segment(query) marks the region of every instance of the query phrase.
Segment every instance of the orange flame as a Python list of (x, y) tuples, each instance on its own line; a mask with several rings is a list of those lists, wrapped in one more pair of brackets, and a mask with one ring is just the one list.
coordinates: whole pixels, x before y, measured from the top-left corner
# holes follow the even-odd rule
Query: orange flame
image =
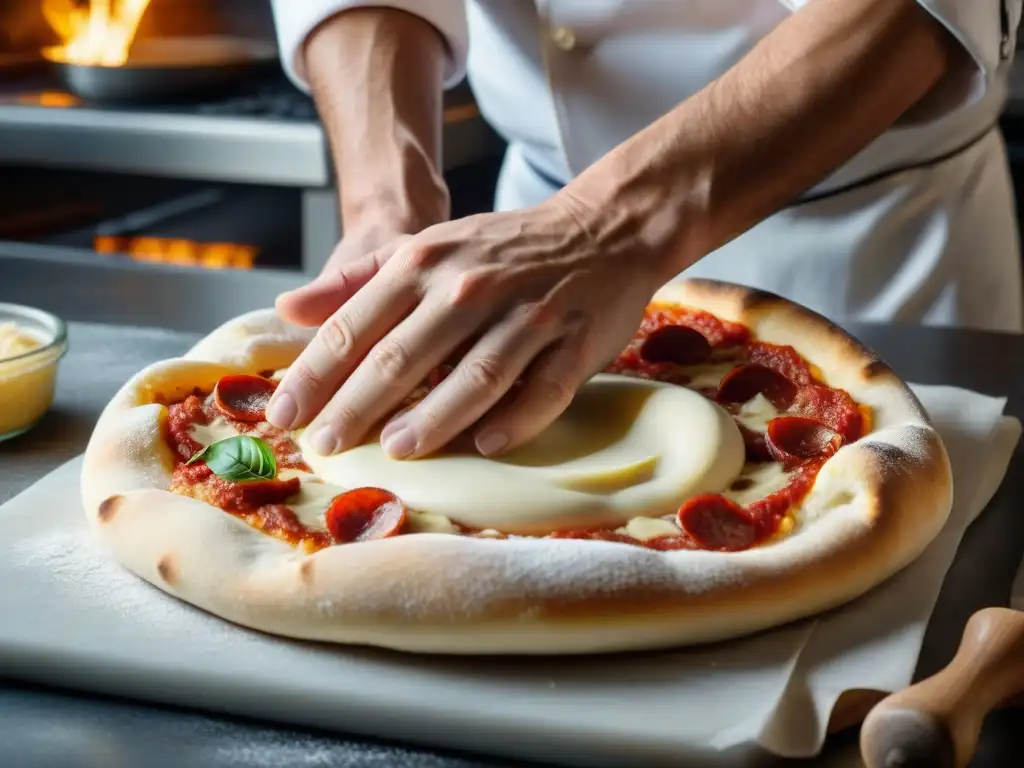
[(121, 66), (126, 62), (140, 22), (151, 0), (90, 0), (84, 8), (75, 0), (42, 0), (42, 11), (48, 23), (61, 40), (62, 44), (47, 48), (42, 52), (51, 60), (82, 65)]
[(218, 268), (252, 269), (258, 250), (251, 246), (226, 242), (214, 243), (201, 243), (184, 239), (152, 237), (148, 236), (124, 237), (100, 235), (94, 238), (94, 249), (100, 254), (126, 254), (135, 261), (139, 261)]

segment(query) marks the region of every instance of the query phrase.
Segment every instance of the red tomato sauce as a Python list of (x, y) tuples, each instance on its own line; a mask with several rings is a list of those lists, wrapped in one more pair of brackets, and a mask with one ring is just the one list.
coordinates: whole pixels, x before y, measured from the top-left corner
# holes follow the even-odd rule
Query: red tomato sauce
[[(754, 340), (747, 328), (699, 310), (652, 304), (645, 314), (640, 329), (627, 348), (608, 367), (606, 371), (685, 386), (692, 379), (683, 365), (644, 360), (640, 352), (649, 336), (665, 326), (678, 325), (700, 332), (711, 347), (709, 364), (760, 365), (782, 375), (798, 389), (784, 415), (816, 419), (842, 437), (844, 442), (853, 442), (870, 429), (870, 411), (856, 403), (850, 395), (823, 382), (815, 369), (791, 347)], [(239, 421), (220, 411), (209, 394), (196, 390), (182, 401), (169, 405), (165, 436), (176, 458), (171, 490), (211, 503), (273, 536), (312, 552), (334, 543), (329, 532), (307, 529), (285, 502), (299, 490), (299, 479), (243, 482), (225, 481), (213, 474), (204, 462), (184, 463), (203, 447), (191, 437), (190, 428), (196, 424), (209, 424), (215, 417), (226, 418), (241, 433), (254, 432), (271, 446), (280, 467), (310, 471), (291, 435), (264, 422)], [(788, 485), (741, 508), (750, 521), (744, 524), (739, 509), (733, 506), (735, 523), (756, 526), (755, 547), (777, 534), (782, 520), (807, 496), (826, 457), (807, 458), (788, 470)], [(549, 538), (595, 540), (624, 543), (662, 551), (716, 547), (700, 544), (686, 532), (641, 541), (611, 528), (566, 530), (552, 533)], [(750, 462), (773, 461), (765, 446), (764, 436), (740, 425)], [(695, 391), (714, 401), (718, 389), (702, 388)], [(438, 384), (444, 375), (432, 376), (421, 389), (425, 391)], [(472, 536), (480, 534), (469, 527), (455, 525), (459, 534)], [(733, 484), (736, 490), (751, 487), (750, 479), (741, 478)], [(726, 402), (725, 408), (734, 413), (739, 406)]]
[[(746, 327), (720, 319), (703, 311), (653, 305), (646, 314), (640, 332), (631, 344), (606, 370), (624, 375), (683, 384), (689, 379), (684, 367), (650, 363), (642, 359), (640, 352), (643, 339), (666, 324), (679, 324), (703, 333), (716, 353), (715, 362), (761, 365), (783, 376), (798, 388), (796, 396), (784, 414), (815, 419), (841, 435), (844, 442), (853, 442), (866, 433), (870, 425), (869, 415), (847, 392), (829, 386), (819, 378), (814, 368), (791, 347), (752, 339)], [(745, 506), (745, 511), (758, 530), (757, 543), (763, 542), (776, 534), (782, 521), (809, 493), (825, 458), (819, 457), (806, 460), (789, 470), (787, 486)], [(648, 548), (666, 550), (702, 548), (695, 540), (683, 531), (681, 535), (660, 537), (643, 542), (631, 541)], [(764, 436), (739, 424), (747, 448), (748, 462), (772, 461), (765, 445)], [(629, 539), (611, 529), (567, 531), (557, 534), (557, 538), (573, 538), (618, 541)], [(717, 391), (708, 389), (697, 389), (702, 395), (714, 400)]]
[(235, 482), (217, 477), (203, 460), (191, 464), (186, 463), (204, 447), (191, 436), (191, 426), (207, 425), (215, 418), (224, 418), (240, 433), (255, 433), (271, 447), (279, 469), (289, 468), (308, 471), (300, 450), (289, 434), (264, 422), (256, 424), (231, 418), (219, 410), (207, 393), (197, 390), (180, 402), (169, 405), (165, 428), (165, 438), (175, 455), (176, 462), (172, 475), (171, 491), (212, 504), (262, 530), (293, 545), (303, 545), (307, 551), (314, 551), (330, 544), (329, 534), (305, 527), (285, 502), (300, 490), (300, 479)]

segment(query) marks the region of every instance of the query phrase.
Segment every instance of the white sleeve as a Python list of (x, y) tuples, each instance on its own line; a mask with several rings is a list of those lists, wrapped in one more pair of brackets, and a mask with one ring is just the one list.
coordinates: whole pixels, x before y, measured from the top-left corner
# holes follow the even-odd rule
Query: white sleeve
[[(967, 103), (977, 102), (996, 82), (997, 78), (1005, 78), (1008, 65), (1013, 55), (1016, 42), (1017, 29), (1021, 19), (1022, 0), (917, 0), (918, 4), (939, 21), (966, 50), (972, 61), (971, 83), (966, 96)], [(811, 0), (779, 0), (792, 10), (798, 10)]]
[(444, 38), (448, 49), (444, 77), (446, 88), (456, 85), (464, 76), (468, 45), (468, 31), (464, 0), (342, 0), (271, 0), (282, 66), (289, 77), (300, 89), (308, 92), (309, 87), (304, 70), (301, 52), (307, 36), (322, 22), (341, 11), (363, 7), (381, 7), (401, 10), (421, 18), (434, 26)]

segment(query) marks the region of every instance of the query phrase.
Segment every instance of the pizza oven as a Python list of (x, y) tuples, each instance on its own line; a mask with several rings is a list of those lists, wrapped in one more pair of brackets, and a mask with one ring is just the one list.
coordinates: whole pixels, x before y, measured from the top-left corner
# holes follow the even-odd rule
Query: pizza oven
[[(313, 102), (287, 80), (278, 64), (270, 0), (0, 0), (0, 273), (10, 278), (0, 290), (5, 298), (17, 279), (34, 285), (52, 284), (62, 273), (55, 265), (73, 262), (77, 281), (108, 280), (121, 269), (144, 281), (145, 273), (204, 276), (204, 272), (231, 273), (240, 286), (260, 284), (276, 277), (294, 282), (318, 271), (340, 234), (332, 165)], [(467, 85), (446, 93), (444, 158), (456, 215), (488, 209), (503, 144), (481, 119)]]

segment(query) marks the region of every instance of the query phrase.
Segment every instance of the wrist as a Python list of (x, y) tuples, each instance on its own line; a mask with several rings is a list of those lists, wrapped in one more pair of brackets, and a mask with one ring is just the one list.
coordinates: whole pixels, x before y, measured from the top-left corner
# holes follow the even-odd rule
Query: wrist
[[(393, 231), (404, 234), (413, 234), (435, 224), (448, 220), (450, 213), (450, 197), (443, 178), (430, 166), (417, 170), (407, 169), (395, 179), (380, 179), (361, 188), (354, 188), (345, 178), (341, 178), (339, 199), (343, 226), (348, 229)], [(364, 180), (373, 176), (368, 168), (365, 173), (348, 174)]]
[(303, 53), (311, 87), (335, 166), (343, 228), (352, 231), (374, 228), (398, 228), (416, 231), (449, 218), (448, 193), (439, 169), (442, 133), (442, 85), (446, 51), (442, 38), (431, 24), (409, 13), (389, 8), (354, 8), (339, 13), (309, 37)]
[(564, 204), (570, 206), (576, 219), (587, 232), (598, 251), (624, 259), (649, 271), (659, 285), (674, 278), (706, 253), (707, 185), (701, 181), (704, 175), (698, 164), (674, 163), (668, 168), (664, 154), (638, 134), (594, 164), (558, 193)]

